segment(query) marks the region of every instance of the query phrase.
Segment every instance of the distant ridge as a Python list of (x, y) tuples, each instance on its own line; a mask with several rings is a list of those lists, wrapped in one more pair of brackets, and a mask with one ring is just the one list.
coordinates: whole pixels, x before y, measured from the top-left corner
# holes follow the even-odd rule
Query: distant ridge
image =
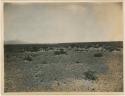
[(30, 44), (30, 42), (23, 41), (17, 40), (11, 40), (9, 41), (4, 41), (4, 44)]
[(123, 41), (100, 41), (96, 42), (98, 41), (90, 42), (71, 42), (57, 43), (35, 43), (23, 41), (17, 40), (12, 40), (10, 41), (4, 41), (4, 45), (61, 45), (65, 44), (63, 45), (67, 44), (65, 45), (70, 44), (85, 44), (90, 43), (88, 44), (93, 43), (117, 43), (115, 42), (119, 43), (123, 43)]

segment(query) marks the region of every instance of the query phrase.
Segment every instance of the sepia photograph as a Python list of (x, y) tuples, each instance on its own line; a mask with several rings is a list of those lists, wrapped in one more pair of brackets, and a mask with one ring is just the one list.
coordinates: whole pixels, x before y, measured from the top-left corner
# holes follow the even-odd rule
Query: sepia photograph
[(4, 3), (4, 93), (13, 92), (123, 92), (123, 28), (123, 6), (122, 2), (72, 2), (45, 2), (41, 3)]

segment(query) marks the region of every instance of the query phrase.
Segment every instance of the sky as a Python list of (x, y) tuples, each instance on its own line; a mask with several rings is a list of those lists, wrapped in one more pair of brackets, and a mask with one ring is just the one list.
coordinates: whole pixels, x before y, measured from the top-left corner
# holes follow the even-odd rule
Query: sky
[(90, 42), (111, 41), (122, 41), (123, 39), (123, 23), (122, 4), (120, 3), (6, 3), (4, 7), (4, 40), (7, 41), (22, 41), (32, 43), (57, 43), (76, 42)]

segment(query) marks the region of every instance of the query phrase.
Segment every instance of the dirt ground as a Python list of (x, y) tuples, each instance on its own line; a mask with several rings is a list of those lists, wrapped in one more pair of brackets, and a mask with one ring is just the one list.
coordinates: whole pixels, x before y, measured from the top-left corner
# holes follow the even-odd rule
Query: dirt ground
[(62, 54), (55, 53), (55, 50), (51, 50), (45, 51), (40, 50), (35, 52), (27, 51), (20, 52), (10, 51), (5, 51), (5, 70), (4, 74), (5, 84), (5, 92), (46, 92), (50, 91), (57, 92), (67, 92), (71, 91), (84, 92), (122, 92), (123, 90), (123, 52), (121, 47), (120, 50), (114, 50), (112, 51), (104, 50), (97, 48), (90, 48), (86, 50), (79, 51), (74, 48), (67, 48), (66, 50), (65, 48), (65, 53), (60, 53)]

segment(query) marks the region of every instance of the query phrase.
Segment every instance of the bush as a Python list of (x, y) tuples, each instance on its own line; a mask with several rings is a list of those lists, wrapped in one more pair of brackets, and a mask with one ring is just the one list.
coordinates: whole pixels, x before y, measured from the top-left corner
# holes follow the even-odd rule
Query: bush
[(116, 51), (120, 51), (120, 49), (116, 48)]
[(40, 50), (41, 49), (37, 47), (34, 47), (30, 48), (31, 53), (32, 52), (36, 52)]
[(98, 53), (94, 54), (94, 57), (102, 57), (103, 56), (102, 53)]
[(84, 72), (85, 78), (87, 80), (96, 80), (97, 78), (96, 73), (95, 75), (95, 71), (86, 71), (88, 72)]
[(80, 61), (76, 61), (76, 63), (80, 63)]
[(116, 48), (112, 46), (108, 46), (104, 48), (110, 52), (114, 51)]
[(109, 53), (110, 52), (114, 51), (114, 48), (108, 48)]
[(24, 59), (24, 60), (31, 61), (32, 61), (32, 57), (28, 55), (29, 56), (25, 56)]
[(59, 55), (61, 53), (59, 51), (55, 51), (54, 53), (55, 55)]
[(57, 55), (64, 54), (68, 54), (62, 49), (59, 50), (61, 51), (55, 51), (54, 54)]
[(42, 61), (42, 64), (47, 64), (47, 61)]

